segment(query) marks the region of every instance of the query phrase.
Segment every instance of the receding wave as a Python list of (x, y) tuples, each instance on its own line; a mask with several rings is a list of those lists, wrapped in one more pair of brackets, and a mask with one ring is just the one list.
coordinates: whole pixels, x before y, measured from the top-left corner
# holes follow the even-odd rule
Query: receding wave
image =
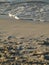
[(18, 2), (20, 3), (13, 2), (15, 3), (10, 3), (8, 2), (3, 4), (2, 2), (0, 5), (0, 14), (3, 15), (8, 15), (9, 17), (13, 17), (15, 19), (26, 19), (30, 20), (28, 19), (35, 21), (43, 21), (41, 22), (45, 21), (49, 21), (49, 3), (41, 1), (32, 1), (28, 2), (29, 1), (25, 2), (20, 2), (22, 3)]

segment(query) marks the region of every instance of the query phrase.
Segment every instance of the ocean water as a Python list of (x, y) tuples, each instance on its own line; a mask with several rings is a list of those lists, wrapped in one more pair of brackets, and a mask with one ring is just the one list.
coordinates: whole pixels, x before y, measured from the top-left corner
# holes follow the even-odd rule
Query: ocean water
[[(17, 3), (18, 1), (16, 2), (14, 1), (14, 2), (11, 2), (12, 0), (10, 2), (2, 3), (0, 2), (0, 15), (4, 16), (3, 15), (9, 16), (9, 17), (13, 17), (14, 19), (26, 19), (27, 20), (28, 19), (28, 20), (32, 20), (32, 21), (41, 21), (41, 22), (46, 22), (49, 21), (49, 1), (48, 0), (42, 0), (42, 1), (41, 0), (37, 1), (38, 0), (30, 1), (30, 2), (27, 1), (27, 2), (25, 1), (25, 2), (23, 1), (22, 3)], [(22, 0), (21, 0), (22, 1)], [(19, 1), (20, 2), (20, 1)], [(1, 16), (0, 16), (1, 17)]]

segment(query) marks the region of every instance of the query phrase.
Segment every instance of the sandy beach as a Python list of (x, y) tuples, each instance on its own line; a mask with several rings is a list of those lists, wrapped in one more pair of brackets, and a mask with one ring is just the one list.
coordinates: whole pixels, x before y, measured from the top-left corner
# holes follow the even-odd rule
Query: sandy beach
[(0, 19), (0, 65), (30, 65), (28, 64), (35, 65), (33, 64), (37, 65), (38, 64), (43, 65), (41, 64), (46, 65), (48, 65), (49, 63), (49, 54), (48, 56), (49, 52), (49, 23), (41, 23), (43, 22), (39, 23), (35, 23), (28, 21), (30, 22), (22, 20), (7, 19)]
[(30, 22), (26, 21), (20, 20), (6, 19), (0, 19), (0, 32), (5, 32), (6, 34), (18, 36), (33, 36), (31, 37), (43, 35), (49, 36), (49, 23), (35, 23), (28, 21)]

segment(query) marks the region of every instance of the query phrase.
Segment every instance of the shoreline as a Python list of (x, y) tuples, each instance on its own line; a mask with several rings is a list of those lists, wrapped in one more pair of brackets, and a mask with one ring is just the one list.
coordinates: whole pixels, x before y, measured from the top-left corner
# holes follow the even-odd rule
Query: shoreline
[(29, 22), (25, 20), (24, 22), (24, 20), (20, 20), (10, 19), (0, 19), (0, 31), (2, 31), (6, 32), (10, 34), (13, 34), (18, 36), (21, 35), (19, 36), (23, 35), (21, 36), (27, 36), (32, 35), (30, 36), (34, 35), (32, 36), (36, 35), (35, 36), (37, 35), (38, 37), (38, 33), (40, 36), (41, 34), (45, 34), (49, 35), (49, 28), (48, 30), (49, 26), (49, 23), (39, 23), (41, 22), (37, 23), (31, 22), (29, 20)]

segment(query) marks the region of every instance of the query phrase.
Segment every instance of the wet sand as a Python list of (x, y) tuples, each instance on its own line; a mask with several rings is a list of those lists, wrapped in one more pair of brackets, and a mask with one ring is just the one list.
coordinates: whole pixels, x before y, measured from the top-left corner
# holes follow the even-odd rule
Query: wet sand
[(30, 65), (28, 64), (34, 65), (35, 64), (36, 65), (38, 64), (43, 65), (41, 64), (45, 65), (48, 65), (49, 63), (49, 23), (37, 23), (29, 22), (21, 20), (7, 19), (0, 19), (0, 65), (17, 65), (15, 64), (20, 65)]
[(6, 20), (2, 19), (4, 20), (0, 19), (0, 32), (5, 32), (9, 34), (10, 35), (23, 36), (33, 36), (31, 37), (36, 36), (38, 36), (43, 35), (43, 34), (48, 36), (49, 34), (49, 23), (34, 23), (21, 20), (17, 20), (7, 19), (9, 20), (5, 19)]

